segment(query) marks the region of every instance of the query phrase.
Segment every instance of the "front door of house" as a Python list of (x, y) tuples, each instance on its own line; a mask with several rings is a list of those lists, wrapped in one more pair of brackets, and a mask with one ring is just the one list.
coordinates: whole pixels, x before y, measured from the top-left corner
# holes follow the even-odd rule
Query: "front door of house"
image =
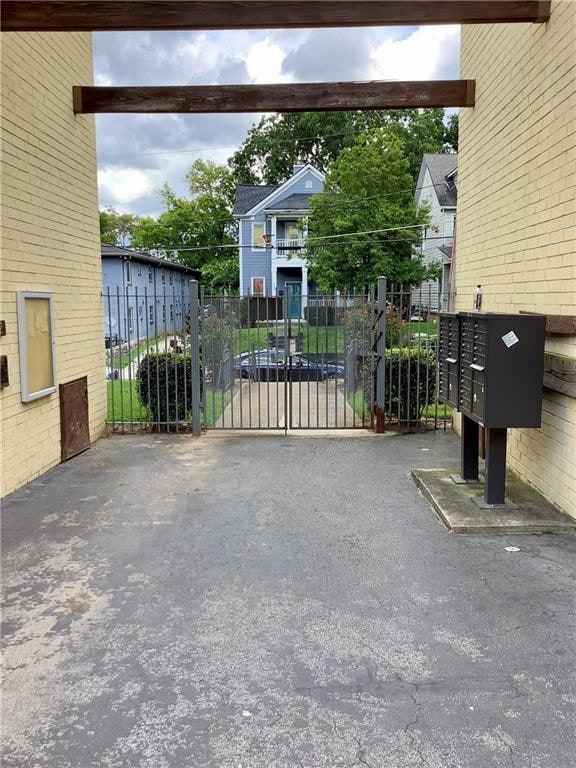
[(300, 318), (302, 314), (302, 282), (298, 281), (299, 282), (285, 282), (288, 301), (288, 307), (289, 317), (292, 319)]

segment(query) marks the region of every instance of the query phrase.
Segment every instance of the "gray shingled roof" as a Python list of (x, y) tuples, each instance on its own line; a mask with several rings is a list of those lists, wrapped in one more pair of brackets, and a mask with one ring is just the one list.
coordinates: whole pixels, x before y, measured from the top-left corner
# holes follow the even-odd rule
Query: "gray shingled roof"
[(453, 248), (452, 244), (450, 245), (444, 245), (437, 247), (440, 251), (446, 258), (451, 259), (452, 257), (452, 252)]
[(457, 202), (457, 191), (453, 181), (445, 178), (457, 168), (458, 154), (424, 154), (424, 158), (430, 173), (438, 198), (441, 207), (455, 207)]
[(147, 253), (140, 252), (127, 248), (109, 244), (101, 243), (101, 258), (108, 258), (129, 259), (138, 262), (146, 263), (177, 270), (198, 278), (200, 274), (199, 271), (192, 269), (181, 264), (164, 259), (159, 258)]
[(278, 201), (270, 206), (267, 210), (308, 210), (312, 194), (308, 193), (296, 193)]
[(281, 185), (238, 185), (236, 189), (236, 195), (233, 213), (240, 215), (246, 213), (277, 189)]

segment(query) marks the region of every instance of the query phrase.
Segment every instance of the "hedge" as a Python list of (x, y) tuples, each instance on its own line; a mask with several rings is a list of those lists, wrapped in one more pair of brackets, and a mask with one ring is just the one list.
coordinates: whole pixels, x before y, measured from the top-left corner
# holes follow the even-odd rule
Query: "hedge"
[(385, 411), (388, 418), (393, 421), (397, 420), (413, 424), (418, 423), (421, 417), (423, 409), (435, 401), (436, 391), (436, 356), (434, 352), (427, 352), (412, 348), (392, 348), (385, 351), (386, 366), (386, 382)]
[[(436, 388), (436, 357), (434, 352), (428, 352), (405, 348), (392, 348), (385, 351), (386, 368), (385, 393), (385, 412), (387, 421), (411, 424), (417, 424), (420, 420), (425, 407), (435, 402)], [(374, 403), (376, 397), (375, 386), (371, 363), (361, 363), (358, 368), (356, 381), (361, 381), (365, 403)]]
[(160, 426), (162, 430), (167, 429), (167, 422), (185, 422), (190, 411), (192, 400), (191, 367), (190, 354), (178, 354), (171, 352), (150, 354), (142, 359), (138, 372), (138, 391), (141, 404), (150, 410), (150, 420), (152, 424)]

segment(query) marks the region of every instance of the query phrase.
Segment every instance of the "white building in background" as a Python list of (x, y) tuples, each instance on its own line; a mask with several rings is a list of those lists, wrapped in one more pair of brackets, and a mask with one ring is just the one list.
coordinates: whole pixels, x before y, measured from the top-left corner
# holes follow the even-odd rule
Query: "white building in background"
[(448, 308), (450, 267), (451, 265), (456, 216), (457, 194), (458, 154), (424, 154), (415, 192), (415, 199), (418, 206), (427, 204), (430, 209), (430, 225), (423, 231), (421, 248), (426, 266), (437, 263), (442, 266), (440, 280), (423, 282), (421, 289), (413, 290), (413, 304), (426, 306), (433, 312)]

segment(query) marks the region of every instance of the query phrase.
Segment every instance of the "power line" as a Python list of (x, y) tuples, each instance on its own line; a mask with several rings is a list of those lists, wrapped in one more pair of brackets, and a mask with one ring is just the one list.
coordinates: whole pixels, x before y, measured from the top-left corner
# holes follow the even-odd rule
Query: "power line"
[[(211, 246), (160, 246), (159, 247), (147, 249), (151, 251), (178, 252), (185, 252), (189, 253), (222, 250), (230, 250), (235, 251), (247, 249), (254, 250), (253, 245), (224, 244)], [(408, 244), (416, 245), (409, 240), (400, 238), (379, 238), (370, 240), (364, 239), (345, 242), (331, 242), (321, 243), (319, 247), (327, 247), (331, 248), (340, 247), (347, 247), (355, 245)], [(304, 253), (307, 249), (304, 247), (300, 249), (287, 247), (278, 248), (276, 245), (276, 250), (287, 251), (291, 251), (297, 259), (299, 253)], [(449, 236), (438, 236), (434, 237), (426, 237), (426, 241), (433, 240), (438, 240), (449, 241), (453, 238)], [(273, 250), (273, 246), (268, 246), (257, 250), (269, 252)]]
[[(229, 145), (192, 147), (176, 150), (168, 150), (156, 152), (147, 152), (112, 155), (99, 155), (99, 159), (111, 159), (129, 157), (148, 157), (168, 155), (182, 154), (240, 148), (244, 145), (236, 143)], [(376, 130), (367, 126), (363, 130), (355, 131), (337, 132), (311, 136), (301, 137), (295, 140), (294, 138), (281, 138), (275, 139), (275, 142), (285, 144), (293, 144), (297, 142), (317, 141), (321, 139), (351, 136), (360, 136), (364, 132)], [(400, 122), (384, 124), (375, 128), (383, 128), (395, 125), (400, 125)]]
[[(405, 194), (432, 188), (442, 188), (442, 184), (430, 184), (395, 191), (386, 193), (381, 193), (361, 198), (355, 198), (349, 205), (349, 210), (353, 210), (358, 207), (361, 207), (361, 203), (371, 200), (396, 196)], [(243, 215), (228, 215), (220, 217), (216, 216), (212, 217), (212, 221), (223, 222), (236, 222), (241, 220)], [(148, 195), (137, 198), (134, 200), (147, 199), (156, 196), (160, 196), (163, 194), (159, 192), (152, 195)], [(190, 225), (197, 224), (205, 224), (206, 220), (196, 220), (188, 222)], [(332, 205), (337, 206), (341, 204), (340, 201), (335, 200), (331, 202), (327, 201)], [(111, 203), (102, 203), (102, 205), (113, 207)]]

